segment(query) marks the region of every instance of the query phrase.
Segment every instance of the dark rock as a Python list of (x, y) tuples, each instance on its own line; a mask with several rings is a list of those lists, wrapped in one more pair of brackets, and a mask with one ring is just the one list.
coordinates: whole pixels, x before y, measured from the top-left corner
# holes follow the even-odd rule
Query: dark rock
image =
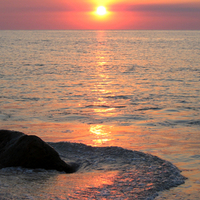
[(26, 168), (33, 168), (31, 169), (40, 168), (51, 170), (64, 171), (67, 173), (72, 173), (77, 171), (78, 165), (71, 165), (66, 163), (61, 159), (59, 155), (53, 148), (38, 137), (33, 135), (26, 135), (21, 132), (5, 130), (0, 130), (0, 168), (9, 167), (18, 167), (18, 166)]

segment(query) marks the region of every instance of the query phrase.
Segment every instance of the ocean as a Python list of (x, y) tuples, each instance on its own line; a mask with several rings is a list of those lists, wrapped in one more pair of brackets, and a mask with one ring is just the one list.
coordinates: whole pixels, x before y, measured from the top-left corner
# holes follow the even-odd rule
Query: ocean
[(200, 31), (134, 31), (130, 30), (96, 31), (63, 30), (57, 31), (0, 31), (0, 129), (6, 129), (20, 131), (28, 135), (35, 134), (54, 147), (65, 161), (74, 161), (81, 164), (81, 169), (73, 174), (66, 174), (54, 171), (36, 170), (17, 168), (5, 168), (0, 170), (0, 199), (154, 199), (158, 200), (165, 199), (181, 200), (186, 199), (199, 199), (200, 191)]

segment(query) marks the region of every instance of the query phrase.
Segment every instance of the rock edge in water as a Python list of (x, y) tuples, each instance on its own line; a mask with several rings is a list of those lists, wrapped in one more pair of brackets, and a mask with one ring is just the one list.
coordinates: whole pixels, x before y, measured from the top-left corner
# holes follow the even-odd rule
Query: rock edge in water
[(72, 173), (77, 171), (78, 167), (76, 164), (72, 165), (66, 163), (62, 160), (57, 152), (48, 144), (38, 137), (34, 135), (27, 135), (21, 132), (16, 131), (4, 130), (0, 130), (0, 168), (11, 167), (19, 167), (35, 169), (36, 168), (40, 168), (48, 170), (52, 170), (63, 171), (67, 173)]

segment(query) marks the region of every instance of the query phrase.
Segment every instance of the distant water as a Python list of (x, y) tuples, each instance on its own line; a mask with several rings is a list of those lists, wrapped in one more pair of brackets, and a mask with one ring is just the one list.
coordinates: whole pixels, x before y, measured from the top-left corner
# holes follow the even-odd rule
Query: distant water
[[(168, 191), (161, 192), (156, 199), (198, 199), (200, 194), (200, 43), (200, 31), (0, 31), (0, 128), (16, 130), (29, 134), (35, 134), (56, 147), (60, 141), (74, 142), (99, 147), (116, 146), (152, 154), (171, 162), (182, 170), (182, 174), (188, 178), (185, 183)], [(113, 162), (111, 169), (106, 167), (114, 158), (112, 154), (101, 156), (104, 160), (108, 159), (108, 164), (98, 159), (98, 168), (102, 164), (102, 172), (93, 172), (91, 167), (89, 171), (81, 172), (77, 175), (71, 175), (67, 178), (62, 174), (39, 172), (46, 177), (44, 182), (32, 172), (13, 172), (16, 176), (8, 176), (7, 171), (0, 171), (0, 196), (10, 200), (9, 191), (14, 195), (16, 191), (15, 185), (22, 175), (25, 181), (20, 182), (21, 194), (19, 189), (15, 199), (23, 197), (29, 199), (34, 198), (34, 187), (37, 191), (38, 184), (44, 187), (37, 195), (41, 196), (43, 191), (48, 191), (47, 186), (55, 192), (49, 196), (53, 199), (66, 199), (71, 195), (75, 198), (83, 198), (88, 199), (93, 198), (92, 193), (99, 191), (99, 195), (107, 199), (114, 197), (114, 192), (122, 188), (122, 193), (116, 193), (118, 199), (129, 199), (141, 191), (133, 190), (134, 182), (127, 191), (127, 183), (135, 179), (128, 173), (120, 174), (132, 166), (132, 162), (120, 164)], [(82, 192), (74, 195), (65, 193), (63, 185), (67, 186), (68, 179), (71, 184), (70, 188), (83, 188)], [(81, 157), (90, 162), (95, 166), (95, 161), (87, 157)], [(65, 157), (65, 151), (59, 147), (58, 152)], [(87, 185), (93, 188), (90, 193), (83, 185)], [(27, 184), (28, 178), (35, 180)], [(80, 182), (80, 177), (84, 178), (85, 182)], [(95, 186), (95, 179), (100, 181)], [(147, 181), (147, 173), (143, 178)], [(56, 193), (62, 194), (57, 198)], [(27, 190), (27, 196), (23, 192)]]

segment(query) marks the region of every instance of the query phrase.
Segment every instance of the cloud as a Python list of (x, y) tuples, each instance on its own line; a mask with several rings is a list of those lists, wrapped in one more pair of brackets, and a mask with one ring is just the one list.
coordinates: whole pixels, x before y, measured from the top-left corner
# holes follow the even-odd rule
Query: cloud
[(118, 4), (114, 5), (111, 7), (112, 11), (124, 11), (141, 12), (156, 12), (175, 13), (196, 12), (200, 12), (200, 3), (182, 3), (180, 4), (133, 4)]
[(31, 12), (67, 12), (76, 11), (74, 12), (80, 11), (84, 12), (92, 9), (90, 4), (87, 2), (83, 0), (84, 1), (76, 0), (71, 1), (55, 0), (5, 0), (0, 0), (0, 12), (5, 13), (9, 13), (13, 12), (15, 13), (24, 12), (22, 13)]
[(28, 1), (20, 0), (12, 1), (14, 0), (5, 0), (7, 1), (0, 0), (1, 8), (0, 6), (0, 11), (3, 13), (19, 13), (24, 12), (22, 13), (29, 12), (56, 12), (69, 11), (72, 9), (67, 4), (63, 4), (58, 2), (57, 3), (51, 0), (50, 0), (47, 2), (46, 0), (40, 1), (36, 0), (33, 2), (32, 0)]

